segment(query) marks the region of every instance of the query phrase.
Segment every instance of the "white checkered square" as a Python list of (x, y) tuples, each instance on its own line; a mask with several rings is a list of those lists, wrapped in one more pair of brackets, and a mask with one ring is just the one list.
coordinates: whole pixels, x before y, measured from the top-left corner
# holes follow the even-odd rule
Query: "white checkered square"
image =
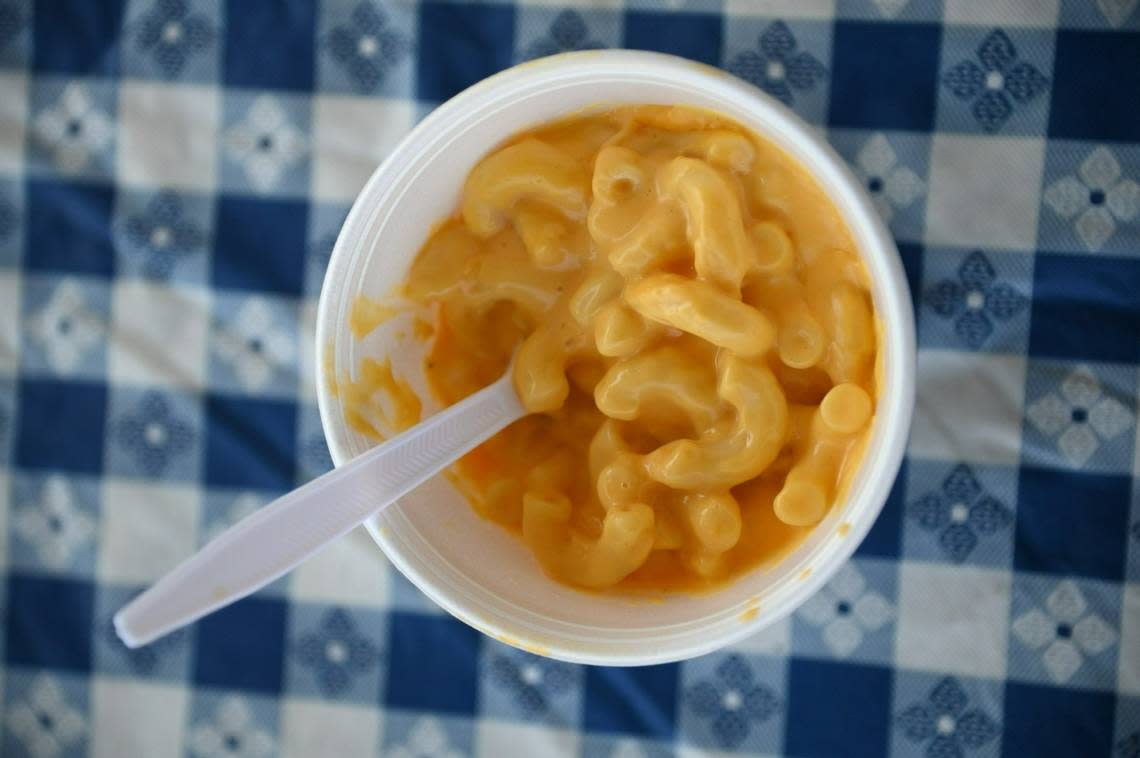
[(534, 756), (566, 756), (578, 754), (579, 735), (574, 732), (542, 726), (530, 726), (485, 719), (476, 724), (475, 745), (475, 754), (481, 758), (530, 758)]
[(1016, 464), (1020, 458), (1021, 422), (1023, 413), (1026, 360), (1022, 356), (970, 354), (939, 350), (921, 350), (918, 357), (917, 395), (909, 446), (910, 454), (923, 458), (996, 464)]
[(195, 552), (200, 505), (200, 495), (196, 487), (168, 484), (156, 484), (110, 479), (103, 482), (103, 499), (96, 571), (100, 581), (124, 584), (150, 584)]
[(384, 98), (365, 98), (326, 95), (313, 98), (313, 193), (317, 199), (324, 201), (350, 200), (354, 198), (373, 171), (411, 127), (415, 121), (413, 104), (407, 100)]
[(372, 607), (386, 607), (390, 596), (388, 564), (382, 553), (363, 528), (359, 528), (329, 545), (294, 570), (290, 576), (289, 595), (294, 600), (332, 604), (345, 604)]
[(1055, 26), (1057, 18), (1060, 0), (985, 0), (981, 3), (977, 0), (946, 0), (945, 19), (947, 23), (987, 26)]
[(1035, 246), (1045, 142), (1039, 138), (1006, 138), (936, 134), (932, 141), (926, 223), (927, 244), (1029, 250)]
[(0, 74), (0, 172), (16, 175), (21, 174), (24, 166), (24, 154), (25, 134), (28, 112), (28, 87), (26, 75), (13, 73)]
[(207, 292), (193, 287), (171, 287), (142, 280), (119, 280), (114, 287), (112, 305), (112, 337), (110, 341), (109, 372), (111, 380), (118, 383), (198, 389), (204, 386), (205, 380), (207, 336), (210, 316)]
[(804, 18), (829, 20), (835, 16), (836, 0), (725, 0), (724, 13), (729, 16), (759, 16), (784, 19)]
[(377, 708), (341, 703), (311, 701), (291, 698), (284, 701), (281, 708), (281, 758), (310, 758), (314, 756), (361, 756), (377, 754), (380, 744), (382, 726)]
[(182, 755), (183, 737), (186, 710), (189, 698), (187, 689), (181, 685), (149, 684), (135, 680), (96, 678), (91, 686), (91, 728), (89, 754), (93, 758), (121, 758), (125, 756), (146, 756), (150, 758), (175, 758)]
[(20, 332), (21, 282), (19, 273), (0, 273), (0, 377), (16, 375), (18, 369), (20, 348)]
[(119, 146), (117, 166), (118, 180), (126, 185), (201, 190), (211, 190), (215, 187), (220, 99), (217, 89), (213, 87), (125, 81), (120, 85), (119, 106)]
[(1005, 677), (1008, 643), (1008, 623), (1012, 586), (1011, 574), (1007, 571), (986, 570), (972, 567), (907, 562), (901, 564), (896, 647), (896, 664), (905, 667), (920, 670), (999, 679)]
[(1140, 583), (1131, 583), (1124, 586), (1122, 597), (1119, 669), (1117, 685), (1120, 691), (1131, 695), (1140, 696), (1140, 622)]

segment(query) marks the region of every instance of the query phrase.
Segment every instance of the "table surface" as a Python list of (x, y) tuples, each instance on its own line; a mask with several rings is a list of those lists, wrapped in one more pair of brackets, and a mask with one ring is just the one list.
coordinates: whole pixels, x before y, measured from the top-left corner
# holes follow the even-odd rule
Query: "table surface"
[[(1135, 0), (741, 0), (476, 3), (234, 0), (0, 0), (0, 610), (0, 753), (6, 756), (462, 756), (636, 756), (748, 754), (811, 756), (1140, 756), (1140, 461), (1136, 422), (1140, 341), (1140, 11)], [(330, 467), (312, 390), (315, 299), (339, 223), (373, 166), (423, 114), (462, 88), (519, 60), (564, 50), (618, 46), (664, 50), (726, 68), (772, 93), (821, 130), (863, 179), (895, 235), (911, 284), (919, 333), (918, 398), (906, 462), (882, 515), (853, 560), (796, 615), (727, 650), (681, 664), (627, 670), (574, 666), (534, 657), (489, 640), (436, 609), (389, 567), (364, 534), (356, 532), (272, 587), (152, 646), (131, 653), (114, 638), (109, 617), (121, 604), (235, 519)]]

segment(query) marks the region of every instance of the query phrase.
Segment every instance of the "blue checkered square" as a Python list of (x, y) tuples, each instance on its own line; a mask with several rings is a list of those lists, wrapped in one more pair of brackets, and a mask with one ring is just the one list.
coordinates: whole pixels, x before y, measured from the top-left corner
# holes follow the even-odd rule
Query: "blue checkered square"
[(628, 11), (624, 19), (624, 46), (628, 48), (649, 50), (681, 56), (713, 65), (720, 65), (722, 57), (722, 20), (716, 15), (705, 13), (678, 13), (669, 15), (638, 11)]
[(831, 126), (924, 131), (932, 129), (935, 113), (935, 89), (939, 73), (940, 30), (938, 26), (923, 24), (896, 24), (888, 26), (859, 22), (839, 21), (835, 23), (829, 116), (828, 121)]
[(1082, 692), (1046, 686), (1011, 683), (1005, 689), (1005, 727), (1002, 739), (1004, 755), (1013, 756), (1046, 755), (1111, 755), (1111, 742), (1113, 714), (1113, 695), (1104, 693)]
[(31, 25), (33, 10), (31, 0), (8, 0), (0, 4), (0, 69), (25, 69), (31, 59), (32, 33)]
[(375, 0), (331, 0), (321, 4), (319, 10), (317, 46), (318, 88), (324, 91), (392, 97), (407, 97), (413, 94), (416, 57), (416, 13), (413, 4), (380, 3)]
[(938, 131), (951, 132), (1018, 135), (1043, 133), (1048, 121), (1054, 38), (1053, 30), (1018, 28), (952, 27), (945, 28), (942, 43), (942, 60), (937, 125)]
[(1119, 586), (1104, 582), (1019, 573), (1015, 576), (1010, 612), (1009, 679), (1072, 689), (1111, 689), (1117, 669), (1118, 652), (1129, 653), (1120, 649), (1121, 601)]
[(924, 347), (1017, 354), (1025, 352), (1030, 336), (1030, 317), (1034, 259), (1032, 255), (1018, 252), (986, 251), (927, 247), (924, 257), (923, 280), (919, 294), (921, 305), (918, 318), (919, 340)]
[(475, 712), (478, 687), (476, 669), (481, 641), (480, 633), (449, 617), (434, 617), (411, 613), (393, 612), (390, 616), (388, 651), (388, 677), (384, 695), (385, 703), (391, 707), (472, 716)]
[(88, 186), (45, 179), (28, 181), (26, 185), (26, 204), (25, 233), (27, 240), (35, 240), (35, 254), (27, 257), (26, 265), (29, 270), (109, 276), (113, 273), (114, 257), (110, 228), (113, 193), (108, 187)]
[(196, 626), (196, 647), (194, 680), (197, 684), (216, 688), (271, 693), (279, 692), (282, 688), (286, 629), (288, 607), (282, 600), (255, 594), (200, 620)]
[(943, 19), (943, 0), (835, 0), (835, 10), (837, 18), (848, 18), (882, 22), (912, 22), (916, 21), (939, 22)]
[(5, 177), (0, 177), (0, 268), (13, 268), (21, 262), (24, 240), (22, 231), (24, 198), (23, 185)]
[(209, 280), (210, 248), (213, 238), (215, 201), (213, 197), (197, 193), (168, 191), (150, 192), (120, 190), (115, 199), (113, 232), (116, 270), (121, 277), (139, 277), (159, 281), (181, 282), (203, 285)]
[(297, 695), (339, 701), (374, 703), (380, 693), (385, 669), (387, 619), (380, 611), (346, 607), (297, 604), (290, 608), (286, 651), (286, 691)]
[(846, 563), (829, 582), (794, 613), (791, 638), (793, 653), (799, 657), (857, 661), (871, 663), (890, 664), (893, 659), (898, 588), (897, 563), (893, 561), (858, 558)]
[(223, 193), (217, 202), (213, 265), (211, 279), (213, 286), (225, 289), (256, 290), (296, 295), (302, 292), (304, 281), (306, 246), (306, 224), (307, 210), (304, 202), (289, 200), (245, 197)]
[(590, 703), (582, 685), (586, 674), (583, 668), (535, 655), (498, 642), (486, 641), (482, 646), (479, 676), (479, 712), (481, 716), (501, 720), (544, 724), (552, 727), (573, 728), (577, 726), (585, 704)]
[(1032, 322), (1029, 349), (1034, 356), (1135, 363), (1140, 360), (1140, 322), (1135, 313), (1135, 293), (1140, 291), (1140, 259), (1094, 258), (1083, 255), (1051, 255), (1038, 257), (1035, 262)]
[(122, 74), (134, 78), (211, 83), (218, 79), (225, 33), (222, 15), (221, 0), (184, 0), (177, 2), (166, 0), (128, 0), (120, 53)]
[(77, 579), (89, 579), (95, 575), (101, 494), (98, 481), (90, 477), (48, 473), (27, 473), (16, 470), (11, 475), (8, 512), (9, 532), (7, 536), (9, 565), (32, 576), (36, 574)]
[(909, 559), (1008, 568), (1011, 561), (1015, 516), (1018, 500), (1018, 470), (1010, 467), (960, 463), (913, 460), (907, 465), (916, 485), (907, 491), (903, 540), (904, 555)]
[(0, 731), (0, 754), (7, 756), (34, 756), (29, 744), (42, 745), (40, 726), (46, 722), (58, 727), (51, 730), (53, 754), (65, 758), (82, 758), (88, 755), (89, 732), (84, 726), (90, 710), (90, 686), (85, 676), (61, 671), (47, 671), (34, 668), (12, 667), (6, 673), (4, 684), (4, 699), (7, 718), (6, 728)]
[(291, 489), (295, 480), (295, 446), (296, 408), (294, 403), (265, 399), (224, 395), (209, 395), (205, 402), (206, 419), (204, 477), (209, 486), (260, 489), (282, 492)]
[(109, 390), (105, 456), (105, 473), (116, 476), (191, 482), (198, 481), (201, 473), (205, 431), (200, 397), (185, 392), (114, 386)]
[(474, 722), (467, 718), (458, 718), (432, 713), (406, 712), (395, 710), (385, 714), (383, 734), (383, 754), (388, 755), (415, 754), (414, 750), (431, 749), (446, 755), (475, 755), (474, 740)]
[(673, 738), (676, 727), (676, 702), (680, 684), (681, 667), (678, 663), (635, 668), (586, 667), (585, 672), (585, 708), (583, 722), (585, 728), (592, 731), (630, 734), (667, 741)]
[(316, 23), (314, 6), (308, 3), (291, 3), (280, 0), (226, 0), (225, 20), (224, 82), (229, 87), (260, 89), (310, 90), (313, 84), (314, 42)]
[(870, 196), (880, 215), (889, 226), (896, 240), (919, 241), (923, 240), (927, 189), (929, 178), (930, 142), (928, 136), (904, 132), (887, 132), (834, 128), (829, 130), (829, 142), (848, 161)]
[(1017, 569), (1062, 575), (1075, 575), (1118, 581), (1122, 578), (1130, 492), (1129, 477), (1069, 472), (1025, 466), (1020, 470), (1014, 564)]
[(1133, 35), (1116, 32), (1088, 31), (1062, 29), (1057, 32), (1052, 101), (1048, 131), (1049, 136), (1068, 139), (1140, 141), (1140, 99), (1128, 95), (1140, 90), (1140, 46)]
[(303, 291), (306, 296), (315, 297), (319, 294), (335, 243), (348, 211), (348, 207), (340, 204), (324, 204), (312, 203), (310, 207), (308, 225), (308, 244), (305, 268), (305, 275)]
[(1003, 687), (1001, 683), (990, 680), (900, 670), (896, 673), (894, 683), (890, 756), (927, 755), (967, 755), (979, 758), (998, 758), (1001, 754), (1002, 707)]
[(27, 376), (103, 379), (107, 368), (107, 352), (106, 331), (110, 320), (111, 300), (110, 289), (103, 279), (84, 276), (41, 276), (25, 276), (21, 307), (23, 330), (21, 348), (22, 372)]
[(186, 722), (186, 742), (191, 751), (208, 754), (220, 750), (240, 749), (255, 754), (271, 755), (276, 745), (276, 736), (280, 728), (280, 711), (277, 700), (271, 696), (251, 693), (197, 688), (193, 690)]
[(224, 96), (219, 182), (222, 190), (227, 193), (251, 194), (266, 197), (304, 197), (309, 193), (310, 177), (311, 109), (309, 99), (301, 95), (227, 90)]
[(53, 0), (35, 3), (33, 55), (35, 68), (39, 71), (75, 75), (110, 75), (116, 72), (118, 60), (118, 39), (123, 13), (122, 0), (105, 0), (96, 4), (82, 0)]
[(6, 379), (0, 379), (0, 469), (6, 468), (12, 460), (12, 456), (15, 422), (16, 396), (16, 385), (13, 381)]
[(1127, 475), (1132, 471), (1136, 416), (1134, 392), (1138, 374), (1134, 367), (1120, 364), (1077, 364), (1041, 360), (1032, 362), (1026, 384), (1026, 422), (1023, 429), (1022, 460), (1039, 465)]
[(92, 670), (101, 674), (175, 683), (185, 681), (191, 670), (191, 658), (193, 650), (194, 627), (182, 629), (140, 648), (132, 649), (126, 647), (116, 634), (113, 623), (113, 615), (145, 588), (103, 584), (96, 588), (92, 637)]
[(296, 459), (298, 463), (297, 468), (297, 485), (302, 484), (332, 470), (333, 464), (323, 431), (318, 408), (313, 405), (305, 404), (299, 407)]
[(831, 24), (812, 21), (776, 21), (746, 18), (726, 26), (724, 46), (725, 68), (731, 73), (750, 82), (790, 107), (807, 120), (816, 124), (824, 123), (827, 109), (828, 83), (832, 45)]
[(94, 590), (90, 581), (55, 578), (11, 571), (7, 577), (7, 619), (5, 660), (8, 665), (24, 666), (86, 673), (90, 668), (90, 631), (93, 620)]
[[(785, 748), (789, 753), (799, 756), (880, 756), (886, 753), (889, 735), (892, 678), (890, 669), (871, 666), (793, 659), (788, 663), (788, 694), (789, 702)], [(858, 728), (859, 740), (852, 739), (853, 728)]]
[(16, 436), (16, 464), (31, 469), (49, 469), (82, 473), (99, 474), (103, 468), (104, 424), (106, 409), (106, 387), (100, 384), (39, 379), (25, 379), (20, 382), (18, 394), (19, 412)]
[(682, 666), (678, 703), (681, 740), (700, 748), (723, 751), (734, 750), (769, 753), (779, 751), (790, 713), (791, 695), (787, 688), (786, 663), (783, 659), (735, 654), (714, 654), (686, 661)]
[(521, 6), (517, 9), (516, 60), (529, 60), (570, 51), (621, 47), (623, 21), (621, 12), (616, 9), (595, 8), (579, 10)]
[(1042, 251), (1140, 256), (1140, 152), (1140, 146), (1122, 144), (1093, 146), (1077, 141), (1050, 140), (1047, 145), (1042, 185), (1043, 197), (1038, 226), (1038, 246)]
[(478, 6), (425, 1), (419, 3), (419, 51), (432, 51), (431, 55), (419, 55), (416, 76), (416, 95), (419, 100), (434, 103), (440, 103), (485, 77), (510, 64), (514, 47), (515, 11), (513, 6), (490, 4)]
[(1100, 29), (1127, 29), (1136, 30), (1140, 29), (1140, 5), (1129, 1), (1088, 3), (1083, 0), (1061, 0), (1060, 9), (1059, 24), (1064, 27), (1070, 27)]
[(30, 172), (41, 175), (98, 180), (106, 180), (114, 175), (115, 165), (116, 131), (114, 124), (117, 94), (116, 84), (104, 79), (73, 79), (43, 76), (34, 79), (30, 85), (29, 100), (31, 118), (27, 152)]
[(219, 291), (214, 297), (209, 367), (210, 386), (216, 390), (238, 394), (291, 399), (296, 398), (298, 381), (299, 329), (300, 315), (296, 300), (266, 295)]

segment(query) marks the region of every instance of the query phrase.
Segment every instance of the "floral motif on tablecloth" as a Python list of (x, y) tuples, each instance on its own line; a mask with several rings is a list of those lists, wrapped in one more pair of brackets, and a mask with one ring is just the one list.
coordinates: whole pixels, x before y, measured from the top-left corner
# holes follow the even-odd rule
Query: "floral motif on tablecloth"
[(1083, 467), (1104, 443), (1114, 440), (1133, 426), (1135, 419), (1133, 412), (1115, 397), (1105, 394), (1096, 373), (1089, 366), (1079, 365), (1070, 372), (1060, 384), (1057, 391), (1051, 391), (1028, 406), (1026, 416), (1041, 434), (1056, 441), (1057, 447), (1066, 460), (1078, 468)]
[(862, 643), (867, 633), (880, 630), (894, 618), (894, 609), (883, 595), (867, 586), (864, 576), (852, 562), (847, 562), (828, 583), (811, 597), (797, 612), (798, 617), (820, 629), (823, 641), (829, 650), (838, 657), (845, 658), (851, 655)]
[(985, 491), (968, 466), (959, 463), (944, 480), (939, 490), (926, 493), (909, 507), (908, 514), (923, 529), (937, 535), (940, 547), (953, 561), (961, 563), (973, 552), (981, 536), (987, 536), (1009, 528), (1013, 520), (1013, 514), (1002, 502)]
[(1115, 234), (1119, 225), (1131, 222), (1140, 215), (1140, 184), (1124, 175), (1115, 154), (1106, 146), (1099, 146), (1092, 150), (1078, 168), (1076, 174), (1057, 179), (1045, 189), (1043, 196), (1044, 203), (1061, 218), (1072, 223), (1076, 234), (1089, 251), (1099, 251)]
[(65, 86), (58, 100), (41, 111), (33, 120), (33, 133), (37, 144), (43, 148), (60, 171), (73, 174), (86, 168), (102, 153), (110, 147), (114, 133), (113, 118), (96, 104), (94, 97), (86, 85), (80, 82), (72, 82)]
[(712, 735), (721, 748), (732, 749), (741, 745), (748, 737), (753, 727), (772, 719), (783, 707), (775, 693), (756, 681), (751, 665), (740, 655), (730, 655), (718, 664), (711, 678), (697, 682), (684, 692), (684, 703), (694, 715), (707, 722)]
[(275, 188), (287, 171), (299, 163), (308, 151), (306, 136), (290, 119), (288, 114), (277, 98), (271, 95), (260, 95), (251, 104), (243, 120), (228, 129), (223, 138), (227, 157), (241, 167), (252, 186), (260, 192), (267, 192)]
[(425, 716), (416, 721), (402, 743), (395, 746), (385, 752), (386, 758), (463, 758), (465, 753), (451, 745), (447, 734), (437, 718)]
[(335, 608), (324, 614), (316, 629), (302, 634), (297, 641), (294, 654), (301, 665), (313, 669), (319, 686), (325, 695), (335, 697), (342, 694), (350, 688), (354, 677), (371, 670), (379, 665), (381, 654), (378, 646), (360, 632), (350, 614), (345, 609)]
[(926, 758), (960, 758), (993, 742), (1000, 733), (1001, 726), (980, 708), (969, 708), (969, 697), (959, 682), (954, 677), (946, 677), (936, 684), (925, 701), (912, 704), (896, 716), (896, 724), (908, 741), (925, 745)]
[(116, 430), (116, 440), (135, 460), (144, 473), (150, 476), (157, 476), (163, 473), (174, 459), (190, 449), (196, 437), (195, 431), (190, 423), (178, 415), (167, 399), (158, 393), (147, 392), (132, 409), (119, 419)]
[(187, 629), (177, 629), (141, 647), (129, 648), (123, 643), (115, 628), (113, 617), (106, 617), (102, 624), (103, 643), (119, 657), (123, 659), (134, 674), (141, 676), (151, 676), (159, 670), (161, 664), (178, 650), (186, 648), (188, 641)]
[(881, 217), (888, 222), (892, 219), (896, 208), (910, 207), (925, 191), (925, 183), (910, 167), (900, 163), (897, 155), (888, 138), (883, 133), (874, 133), (863, 145), (856, 156), (855, 167)]
[(15, 504), (16, 508), (12, 518), (13, 529), (18, 538), (30, 545), (44, 566), (57, 570), (67, 568), (76, 552), (91, 544), (96, 533), (96, 521), (79, 503), (72, 485), (62, 475), (51, 475), (45, 481), (40, 491), (38, 500)]
[(382, 84), (389, 70), (407, 56), (411, 48), (410, 42), (397, 30), (391, 27), (383, 10), (372, 2), (359, 2), (352, 11), (349, 22), (333, 28), (326, 37), (325, 44), (332, 58), (345, 69), (357, 90), (363, 93), (372, 92)]
[(249, 706), (241, 697), (231, 695), (223, 698), (217, 706), (211, 719), (194, 725), (189, 734), (189, 751), (196, 758), (267, 758), (276, 754), (277, 747), (272, 736), (255, 721)]
[(994, 332), (996, 322), (1009, 321), (1028, 307), (1028, 298), (1011, 285), (998, 280), (994, 267), (982, 251), (974, 251), (968, 255), (958, 269), (956, 279), (943, 279), (926, 291), (924, 299), (938, 317), (953, 321), (955, 333), (970, 347), (976, 349), (982, 346)]
[(128, 216), (123, 227), (124, 233), (131, 244), (130, 251), (142, 257), (142, 269), (149, 276), (164, 279), (168, 278), (179, 261), (190, 254), (204, 249), (206, 242), (206, 233), (185, 216), (180, 198), (172, 192), (161, 192), (150, 200), (142, 211)]
[(1102, 653), (1117, 643), (1117, 632), (1094, 610), (1090, 610), (1084, 594), (1073, 580), (1062, 580), (1045, 600), (1044, 608), (1034, 608), (1020, 615), (1012, 624), (1013, 635), (1020, 643), (1032, 650), (1041, 652), (1043, 665), (1053, 680), (1059, 684), (1068, 682), (1082, 666), (1086, 657)]
[(89, 305), (82, 286), (75, 279), (65, 278), (58, 283), (46, 303), (31, 315), (27, 324), (27, 334), (34, 344), (41, 349), (48, 366), (54, 371), (63, 375), (73, 374), (84, 364), (94, 350), (104, 342), (106, 328), (105, 318)]
[(944, 73), (942, 83), (956, 97), (972, 104), (971, 113), (985, 132), (997, 132), (1010, 117), (1017, 106), (1030, 103), (1046, 91), (1050, 82), (1037, 68), (1027, 61), (1019, 60), (1018, 51), (1009, 36), (1002, 29), (995, 29), (982, 41), (977, 50), (977, 61), (965, 60), (958, 63)]
[(795, 93), (812, 91), (828, 72), (823, 64), (809, 52), (798, 50), (798, 42), (788, 26), (782, 21), (776, 21), (767, 27), (758, 38), (758, 50), (748, 50), (737, 55), (730, 61), (727, 68), (732, 73), (756, 85), (789, 106), (795, 103)]
[(148, 53), (167, 77), (176, 77), (191, 57), (213, 46), (216, 36), (216, 32), (209, 20), (200, 14), (190, 13), (186, 0), (158, 0), (152, 9), (139, 19), (135, 36), (136, 45), (143, 53)]
[(497, 648), (491, 653), (488, 668), (492, 685), (506, 693), (525, 719), (540, 719), (550, 715), (555, 700), (571, 692), (575, 684), (574, 667), (562, 662), (509, 648)]
[(4, 723), (33, 758), (55, 758), (78, 746), (87, 733), (87, 726), (81, 713), (69, 702), (63, 688), (55, 678), (48, 674), (38, 674), (31, 683), (23, 699), (16, 701), (9, 706)]
[(296, 353), (295, 336), (276, 317), (269, 303), (263, 298), (254, 296), (245, 300), (234, 315), (221, 324), (213, 345), (219, 357), (228, 364), (243, 387), (250, 391), (258, 391), (269, 385), (277, 373), (291, 367)]
[(551, 24), (547, 36), (531, 44), (525, 51), (524, 58), (531, 59), (578, 50), (601, 49), (604, 45), (590, 37), (590, 31), (582, 15), (572, 10), (564, 10), (558, 14)]

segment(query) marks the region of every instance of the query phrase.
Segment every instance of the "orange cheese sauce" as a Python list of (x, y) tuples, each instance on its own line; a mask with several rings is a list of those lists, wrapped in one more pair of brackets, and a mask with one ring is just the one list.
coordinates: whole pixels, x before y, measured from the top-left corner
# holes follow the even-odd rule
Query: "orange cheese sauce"
[[(419, 314), (413, 334), (429, 344), (423, 370), (432, 394), (447, 406), (502, 377), (515, 354), (514, 384), (530, 414), (460, 460), (449, 475), (477, 512), (523, 538), (545, 571), (559, 581), (585, 588), (653, 593), (706, 590), (788, 555), (843, 497), (865, 449), (875, 413), (878, 342), (867, 274), (842, 219), (820, 186), (787, 154), (723, 116), (687, 107), (619, 107), (568, 118), (516, 135), (484, 158), (467, 177), (460, 208), (434, 231), (418, 255), (396, 299)], [(376, 439), (419, 420), (420, 402), (386, 362), (365, 361), (356, 380), (338, 387), (351, 426)], [(361, 299), (352, 310), (351, 329), (360, 339), (395, 311), (390, 304)]]

